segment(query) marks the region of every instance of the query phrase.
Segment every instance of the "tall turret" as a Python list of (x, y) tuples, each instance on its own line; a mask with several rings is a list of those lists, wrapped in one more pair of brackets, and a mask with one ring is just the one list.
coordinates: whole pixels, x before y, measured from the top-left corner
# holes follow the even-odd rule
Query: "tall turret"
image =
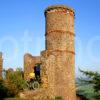
[(62, 5), (58, 5), (56, 6), (52, 6), (48, 7), (45, 11), (46, 29), (45, 38), (46, 36), (46, 50), (41, 53), (42, 57), (41, 56), (42, 64), (42, 71), (41, 75), (42, 77), (43, 86), (47, 91), (47, 95), (52, 98), (59, 96), (60, 96), (65, 100), (74, 100), (76, 99), (75, 84), (75, 77), (74, 73), (75, 61), (74, 41), (74, 11), (72, 8)]

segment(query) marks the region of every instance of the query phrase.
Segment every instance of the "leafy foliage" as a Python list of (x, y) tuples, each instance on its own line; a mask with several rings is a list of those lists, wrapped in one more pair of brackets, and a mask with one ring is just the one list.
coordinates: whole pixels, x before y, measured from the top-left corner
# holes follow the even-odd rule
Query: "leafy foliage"
[(17, 95), (20, 91), (24, 90), (26, 86), (26, 82), (23, 78), (23, 71), (19, 68), (17, 68), (16, 71), (13, 71), (13, 69), (4, 70), (5, 75), (4, 73), (5, 76), (3, 77), (5, 77), (3, 81), (1, 82), (0, 83), (0, 91), (4, 91), (2, 92), (0, 92), (0, 98), (8, 97), (12, 97), (17, 96)]
[(3, 85), (3, 81), (1, 79), (0, 82), (0, 99), (2, 99), (2, 98), (7, 96), (7, 90), (8, 92), (7, 88)]
[[(96, 100), (100, 99), (100, 73), (91, 71), (85, 71), (81, 70), (79, 71), (83, 73), (84, 76), (85, 74), (85, 77), (82, 77), (78, 79), (78, 80), (79, 85), (83, 86), (81, 85), (87, 86), (91, 86), (93, 89), (93, 95), (92, 95), (94, 99), (95, 100)], [(86, 91), (80, 91), (82, 92), (78, 92), (80, 93), (84, 95), (84, 94), (86, 95), (88, 94), (85, 94), (85, 92)]]
[(13, 71), (7, 72), (7, 76), (10, 81), (14, 84), (16, 85), (17, 89), (22, 90), (24, 89), (26, 85), (25, 84), (25, 80), (23, 78), (23, 73), (21, 69), (19, 68), (17, 68), (16, 71)]
[[(82, 70), (80, 70), (83, 74), (87, 76), (87, 79), (82, 79), (82, 78), (80, 79), (81, 82), (85, 83), (85, 84), (90, 84), (93, 85), (93, 88), (94, 88), (94, 92), (100, 92), (100, 74), (98, 72), (93, 72), (93, 71), (82, 71)], [(87, 79), (88, 79), (88, 80)]]
[(23, 74), (22, 70), (18, 68), (18, 69), (15, 70), (17, 71), (9, 71), (9, 69), (6, 73), (8, 74), (6, 74), (7, 78), (7, 80), (11, 81), (12, 83), (16, 85), (16, 86), (19, 90), (23, 90), (25, 85), (25, 82), (23, 78)]

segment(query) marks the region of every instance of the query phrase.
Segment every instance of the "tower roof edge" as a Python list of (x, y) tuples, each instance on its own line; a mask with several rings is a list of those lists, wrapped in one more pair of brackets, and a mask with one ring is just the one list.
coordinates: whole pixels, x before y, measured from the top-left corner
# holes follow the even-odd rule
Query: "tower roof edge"
[(50, 5), (52, 6), (48, 6), (45, 10), (45, 13), (48, 11), (55, 9), (61, 8), (62, 9), (67, 9), (73, 12), (74, 12), (74, 9), (68, 6), (64, 5)]

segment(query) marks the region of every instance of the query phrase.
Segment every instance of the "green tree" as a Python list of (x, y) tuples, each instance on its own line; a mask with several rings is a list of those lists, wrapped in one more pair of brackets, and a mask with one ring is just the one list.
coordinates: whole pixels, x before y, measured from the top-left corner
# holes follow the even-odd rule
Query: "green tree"
[[(93, 72), (93, 71), (83, 71), (83, 70), (80, 70), (81, 73), (83, 73), (83, 74), (85, 77), (82, 77), (78, 79), (78, 83), (79, 85), (87, 85), (87, 86), (92, 86), (94, 94), (93, 95), (94, 98), (95, 98), (94, 100), (100, 100), (100, 73), (97, 72)], [(83, 91), (83, 92), (85, 92)], [(84, 94), (84, 93), (83, 94)]]
[(13, 71), (8, 74), (8, 76), (12, 83), (14, 83), (19, 90), (23, 90), (25, 87), (26, 86), (25, 81), (23, 77), (23, 72), (21, 68), (17, 68), (16, 71)]
[(16, 96), (20, 91), (24, 90), (26, 86), (26, 82), (23, 77), (23, 73), (22, 69), (18, 68), (17, 68), (15, 72), (13, 69), (9, 69), (5, 71), (6, 73), (6, 78), (4, 80), (4, 84), (7, 89), (8, 89), (7, 94), (8, 97)]

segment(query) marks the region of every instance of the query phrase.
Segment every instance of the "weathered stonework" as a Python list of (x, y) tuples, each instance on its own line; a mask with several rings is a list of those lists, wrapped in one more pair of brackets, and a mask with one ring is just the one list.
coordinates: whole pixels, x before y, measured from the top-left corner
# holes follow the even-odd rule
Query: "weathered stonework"
[(26, 55), (25, 53), (24, 60), (24, 79), (27, 80), (29, 79), (29, 73), (33, 72), (33, 70), (35, 66), (35, 64), (40, 63), (40, 57), (38, 56), (32, 56), (32, 55), (27, 53)]
[[(45, 11), (46, 23), (46, 30), (45, 34), (46, 40), (46, 45), (45, 50), (41, 52), (41, 57), (33, 57), (32, 55), (28, 54), (27, 53), (24, 57), (24, 76), (27, 81), (29, 73), (33, 70), (33, 69), (36, 63), (41, 63), (41, 79), (43, 84), (42, 85), (43, 91), (46, 91), (41, 95), (48, 97), (53, 98), (61, 96), (63, 99), (64, 100), (76, 100), (76, 96), (75, 81), (75, 73), (74, 75), (75, 67), (75, 60), (74, 35), (75, 37), (74, 30), (74, 11), (73, 9), (66, 6), (60, 5), (56, 5), (58, 6), (52, 6), (48, 7)], [(32, 96), (34, 94), (33, 92)]]
[(2, 78), (2, 74), (3, 66), (3, 62), (2, 53), (0, 51), (0, 81)]
[(46, 95), (52, 98), (59, 96), (60, 96), (65, 100), (75, 100), (76, 98), (75, 80), (74, 69), (75, 63), (74, 40), (74, 10), (68, 7), (64, 6), (60, 5), (62, 6), (57, 5), (59, 6), (53, 6), (49, 7), (45, 10), (46, 24), (46, 35), (45, 33), (46, 39), (46, 50), (42, 52), (41, 51), (41, 56), (42, 70), (41, 75), (43, 84), (43, 88), (45, 88), (47, 92), (46, 91)]

